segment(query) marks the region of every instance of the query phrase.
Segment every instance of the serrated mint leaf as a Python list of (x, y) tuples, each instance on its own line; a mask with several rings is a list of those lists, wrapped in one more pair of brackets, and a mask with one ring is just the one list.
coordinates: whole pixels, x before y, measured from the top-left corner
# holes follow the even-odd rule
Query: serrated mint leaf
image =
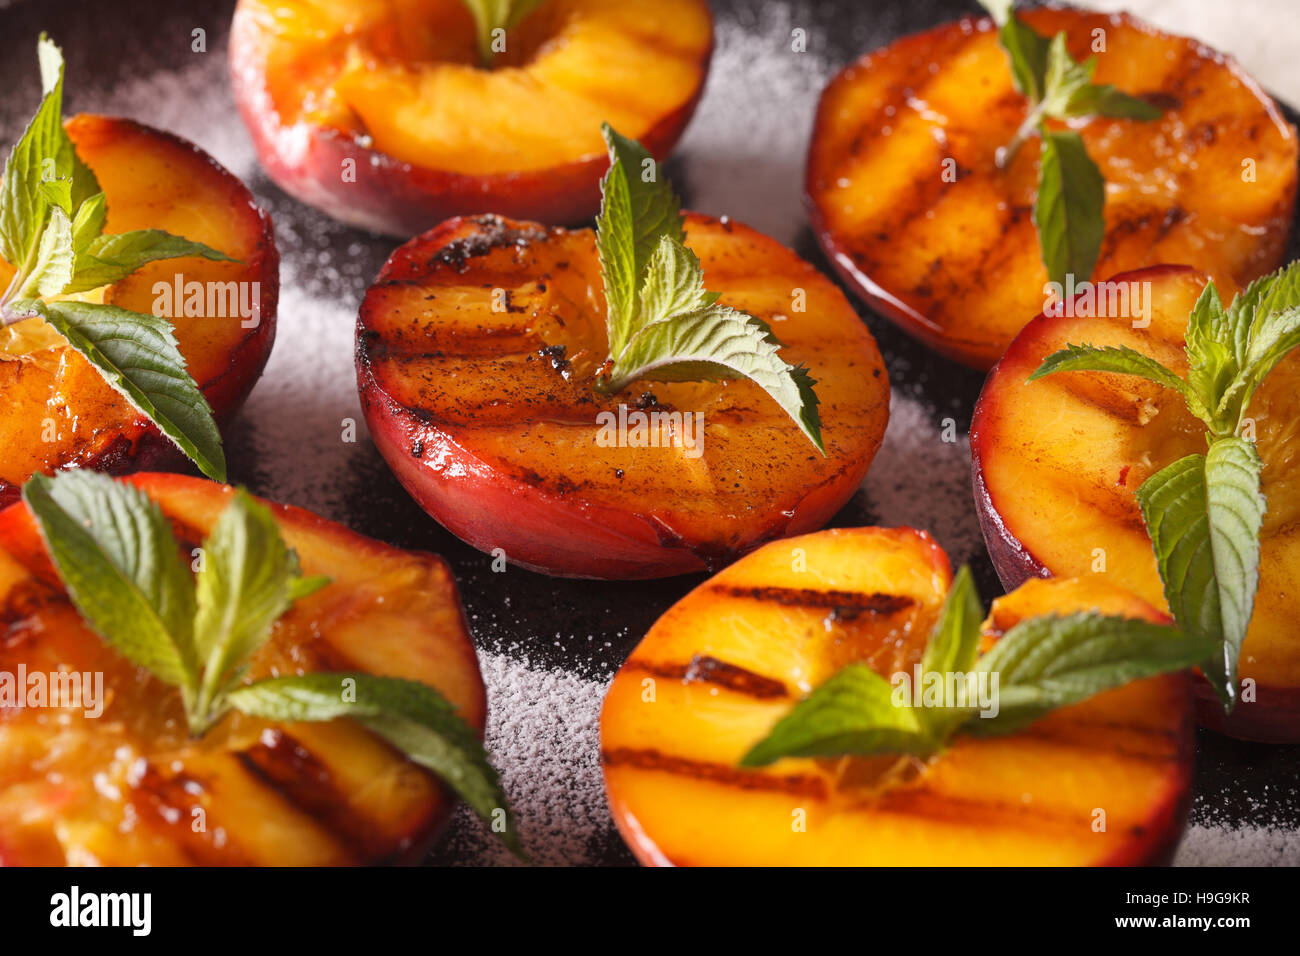
[(147, 669), (163, 681), (179, 686), (188, 700), (197, 686), (197, 664), (193, 643), (194, 583), (180, 558), (169, 525), (161, 510), (138, 488), (91, 471), (79, 470), (59, 474), (53, 479), (37, 474), (24, 485), (23, 495), (72, 602), (91, 629), (133, 663)]
[(1049, 46), (1042, 101), (1042, 111), (1045, 115), (1058, 118), (1065, 118), (1072, 99), (1089, 85), (1095, 70), (1095, 58), (1080, 64), (1069, 55), (1066, 43), (1066, 34), (1062, 31), (1054, 36)]
[[(305, 596), (296, 553), (285, 544), (272, 512), (241, 489), (224, 509), (202, 545), (204, 560), (196, 576), (197, 610), (194, 627), (194, 642), (204, 673), (199, 706), (203, 710), (214, 701), (225, 684), (238, 678), (251, 655), (269, 638), (273, 624), (289, 610), (297, 596)], [(318, 579), (312, 579), (313, 591), (321, 585)]]
[[(1185, 339), (1185, 346), (1189, 367), (1187, 382), (1190, 390), (1207, 409), (1217, 410), (1237, 375), (1238, 367), (1234, 351), (1234, 334), (1215, 285), (1212, 281), (1206, 285), (1189, 315)], [(1219, 421), (1216, 413), (1206, 421), (1207, 427), (1219, 431)]]
[(37, 303), (34, 309), (103, 375), (104, 379), (146, 417), (211, 479), (225, 481), (225, 461), (221, 440), (208, 403), (186, 369), (186, 363), (177, 346), (171, 325), (164, 319), (125, 310), (115, 306), (68, 301)]
[(647, 264), (639, 310), (640, 325), (669, 319), (682, 314), (702, 311), (713, 305), (719, 297), (716, 293), (707, 292), (704, 287), (702, 270), (698, 258), (690, 249), (664, 234)]
[(1086, 344), (1068, 344), (1066, 347), (1046, 357), (1040, 366), (1030, 376), (1028, 381), (1034, 381), (1058, 372), (1071, 371), (1094, 371), (1137, 376), (1182, 393), (1186, 390), (1186, 383), (1173, 372), (1155, 360), (1126, 346), (1097, 347)]
[(1112, 118), (1132, 119), (1147, 122), (1159, 119), (1163, 114), (1160, 109), (1145, 100), (1126, 94), (1109, 84), (1091, 84), (1080, 88), (1071, 95), (1062, 112), (1061, 118), (1071, 118), (1089, 116), (1101, 116)]
[(601, 128), (609, 150), (611, 165), (602, 182), (602, 208), (597, 219), (596, 240), (606, 295), (608, 339), (612, 356), (620, 353), (637, 326), (638, 302), (644, 273), (663, 236), (682, 244), (684, 237), (679, 203), (669, 183), (662, 177), (655, 161), (639, 144), (622, 136), (606, 124)]
[(72, 188), (71, 179), (61, 178), (43, 180), (39, 185), (39, 190), (41, 197), (48, 206), (59, 209), (67, 216), (71, 215), (71, 192)]
[(1192, 637), (1208, 639), (1222, 649), (1201, 664), (1204, 675), (1228, 707), (1236, 697), (1236, 662), (1249, 620), (1257, 580), (1259, 549), (1258, 532), (1265, 504), (1259, 491), (1259, 461), (1252, 445), (1239, 439), (1227, 438), (1212, 442), (1208, 455), (1189, 455), (1154, 474), (1138, 488), (1137, 499), (1153, 545), (1167, 603), (1179, 626)]
[(609, 390), (616, 392), (639, 379), (648, 378), (657, 381), (710, 381), (743, 376), (758, 384), (793, 419), (816, 448), (824, 454), (814, 382), (803, 367), (789, 365), (778, 355), (781, 347), (768, 326), (756, 317), (716, 303), (705, 310), (655, 322), (640, 329), (626, 346), (611, 375)]
[(73, 221), (73, 240), (74, 252), (79, 254), (85, 250), (93, 240), (101, 235), (106, 221), (107, 207), (105, 194), (100, 192), (91, 196), (81, 203), (75, 214)]
[(275, 721), (324, 721), (342, 717), (354, 719), (404, 752), (412, 761), (432, 771), (451, 788), (484, 820), (491, 823), (495, 812), (504, 812), (509, 822), (501, 838), (514, 849), (519, 850), (517, 829), (509, 816), (508, 802), (480, 741), (442, 694), (428, 685), (412, 681), (354, 673), (313, 673), (300, 676), (273, 678), (245, 685), (228, 692), (226, 700), (242, 713)]
[(841, 670), (806, 697), (745, 755), (741, 762), (744, 767), (766, 766), (784, 757), (800, 757), (894, 753), (929, 754), (939, 747), (939, 743), (931, 739), (923, 713), (917, 708), (896, 705), (890, 683), (862, 663), (853, 663)]
[(71, 293), (85, 291), (118, 282), (149, 262), (184, 257), (198, 257), (215, 261), (236, 261), (204, 244), (173, 235), (161, 230), (147, 229), (118, 234), (100, 235), (90, 240), (83, 251), (77, 254), (73, 279), (67, 290)]
[(1231, 436), (1211, 443), (1205, 458), (1207, 501), (1210, 539), (1223, 626), (1222, 670), (1225, 681), (1235, 688), (1237, 681), (1237, 664), (1253, 611), (1259, 576), (1260, 534), (1266, 503), (1260, 489), (1262, 463), (1254, 444)]
[(1104, 211), (1105, 185), (1099, 170), (1087, 154), (1080, 136), (1075, 132), (1043, 130), (1040, 175), (1034, 211), (1042, 258), (1051, 280), (1064, 285), (1068, 273), (1078, 280), (1089, 279), (1099, 256), (1105, 229)]
[(997, 714), (968, 717), (960, 730), (977, 735), (1005, 734), (1019, 729), (1056, 710), (1132, 681), (1198, 665), (1217, 644), (1214, 639), (1193, 638), (1173, 628), (1141, 620), (1085, 612), (1060, 616), (1052, 615), (1029, 618), (1016, 624), (977, 662), (976, 671), (998, 677)]
[(481, 63), (486, 66), (490, 66), (495, 58), (494, 42), (500, 35), (495, 32), (509, 30), (520, 22), (530, 12), (542, 2), (542, 0), (464, 0), (475, 21)]
[[(963, 566), (956, 576), (947, 596), (939, 618), (928, 638), (920, 665), (922, 674), (956, 675), (970, 673), (978, 656), (984, 612), (968, 566)], [(966, 710), (956, 708), (936, 708), (923, 711), (922, 715), (933, 738), (940, 741), (946, 740), (953, 728), (966, 718)]]
[(39, 241), (36, 255), (17, 294), (21, 298), (56, 295), (63, 291), (71, 279), (73, 266), (72, 224), (62, 209), (57, 206), (50, 209), (48, 221)]

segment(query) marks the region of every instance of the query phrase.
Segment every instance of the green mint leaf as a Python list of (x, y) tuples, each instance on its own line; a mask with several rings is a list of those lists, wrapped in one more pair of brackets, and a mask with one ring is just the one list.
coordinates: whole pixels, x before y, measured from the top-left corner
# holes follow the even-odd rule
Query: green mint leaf
[(177, 346), (171, 325), (164, 319), (111, 306), (70, 301), (35, 303), (32, 307), (102, 374), (105, 380), (147, 418), (210, 478), (225, 481), (225, 460), (220, 437), (208, 403), (186, 369), (186, 363)]
[[(921, 662), (921, 674), (964, 674), (970, 672), (978, 657), (982, 622), (985, 616), (969, 567), (963, 566), (955, 577), (938, 620), (928, 638)], [(928, 709), (921, 713), (935, 741), (944, 741), (966, 716), (966, 712), (955, 708)]]
[(1152, 542), (1167, 602), (1179, 626), (1193, 637), (1210, 639), (1221, 648), (1200, 665), (1206, 677), (1228, 707), (1236, 699), (1236, 665), (1249, 622), (1258, 581), (1259, 535), (1265, 504), (1259, 489), (1261, 463), (1253, 445), (1235, 437), (1213, 441), (1206, 456), (1189, 455), (1149, 477), (1137, 491), (1137, 499)]
[(901, 753), (924, 755), (934, 752), (940, 744), (930, 737), (928, 725), (919, 709), (895, 704), (891, 684), (862, 663), (853, 663), (844, 668), (808, 695), (741, 759), (741, 767), (766, 766), (784, 757), (799, 757)]
[(62, 208), (55, 206), (50, 211), (48, 222), (39, 241), (36, 255), (17, 294), (19, 298), (24, 299), (35, 296), (53, 296), (63, 291), (72, 277), (73, 259), (72, 223)]
[(92, 241), (101, 235), (106, 221), (107, 207), (105, 193), (99, 192), (82, 202), (77, 210), (73, 220), (73, 240), (74, 252), (79, 255), (86, 249)]
[(1036, 104), (1043, 96), (1051, 40), (1041, 36), (1015, 16), (1013, 0), (980, 0), (999, 28), (999, 41), (1007, 55), (1016, 89)]
[(1252, 615), (1259, 577), (1260, 535), (1266, 503), (1260, 489), (1262, 463), (1254, 445), (1240, 438), (1230, 437), (1213, 441), (1205, 455), (1205, 469), (1209, 534), (1222, 619), (1223, 644), (1219, 667), (1205, 675), (1212, 680), (1221, 675), (1227, 685), (1236, 688), (1237, 664)]
[(518, 852), (518, 835), (504, 793), (479, 739), (438, 690), (419, 682), (355, 673), (313, 673), (300, 676), (272, 678), (245, 685), (228, 692), (225, 701), (244, 714), (279, 721), (326, 721), (341, 717), (354, 719), (404, 752), (412, 761), (433, 772), (452, 789), (484, 820), (491, 823), (498, 810), (504, 812), (507, 825), (501, 839)]
[(99, 235), (88, 242), (84, 249), (77, 253), (74, 276), (66, 291), (70, 293), (85, 291), (118, 282), (149, 262), (174, 258), (197, 257), (217, 261), (236, 261), (204, 244), (173, 235), (161, 230), (147, 229), (118, 234)]
[[(639, 317), (643, 324), (666, 320), (682, 314), (701, 311), (713, 306), (719, 298), (718, 294), (707, 292), (704, 287), (702, 270), (697, 256), (687, 246), (664, 234), (647, 264), (640, 300)], [(612, 352), (616, 362), (621, 355)]]
[(1206, 420), (1207, 427), (1216, 432), (1223, 432), (1223, 425), (1218, 410), (1238, 375), (1239, 367), (1234, 344), (1234, 330), (1213, 281), (1206, 285), (1189, 315), (1185, 339), (1185, 346), (1189, 367), (1187, 382), (1190, 393), (1195, 396), (1201, 407), (1212, 412)]
[(620, 135), (606, 123), (601, 128), (609, 151), (611, 165), (602, 182), (602, 208), (597, 219), (596, 242), (606, 294), (608, 335), (611, 354), (617, 356), (635, 331), (638, 317), (638, 296), (648, 264), (665, 236), (679, 243), (685, 242), (678, 199), (651, 156), (640, 144)]
[(985, 615), (968, 566), (963, 566), (955, 577), (940, 614), (928, 638), (921, 662), (922, 673), (938, 673), (967, 672), (978, 658), (982, 622)]
[(87, 625), (112, 647), (165, 682), (179, 686), (188, 702), (197, 688), (197, 663), (192, 634), (195, 601), (193, 580), (181, 560), (169, 524), (158, 506), (139, 489), (91, 471), (75, 470), (50, 478), (37, 474), (26, 483), (22, 493), (70, 598)]
[(493, 48), (494, 34), (496, 30), (508, 30), (518, 24), (530, 12), (542, 2), (542, 0), (464, 0), (475, 21), (481, 63), (485, 66), (490, 66), (494, 59), (496, 52)]
[(1004, 734), (1019, 730), (1050, 712), (1135, 680), (1195, 666), (1217, 645), (1213, 639), (1194, 639), (1173, 628), (1139, 620), (1086, 612), (1061, 616), (1053, 615), (1030, 618), (1017, 623), (977, 662), (977, 672), (998, 676), (996, 715), (968, 717), (960, 730), (976, 735)]
[[(240, 488), (222, 512), (202, 546), (203, 562), (197, 576), (197, 611), (194, 626), (195, 647), (205, 670), (198, 710), (203, 711), (215, 700), (224, 685), (239, 678), (249, 657), (270, 637), (273, 624), (289, 610), (296, 597), (305, 596), (296, 553), (286, 545), (271, 511)], [(313, 579), (313, 590), (321, 586), (319, 579)]]
[(1066, 43), (1066, 35), (1063, 31), (1057, 33), (1050, 42), (1042, 100), (1042, 111), (1045, 115), (1063, 119), (1074, 97), (1089, 86), (1096, 67), (1095, 57), (1081, 64), (1075, 61), (1069, 54)]
[(48, 206), (62, 211), (66, 216), (71, 215), (71, 196), (72, 184), (70, 179), (64, 178), (48, 180), (41, 181), (38, 188), (41, 197)]
[(1112, 118), (1132, 119), (1147, 122), (1159, 119), (1163, 114), (1159, 108), (1140, 98), (1128, 95), (1109, 84), (1091, 84), (1080, 88), (1072, 94), (1061, 113), (1059, 118), (1069, 118), (1089, 116), (1102, 116)]
[(1069, 273), (1079, 280), (1089, 279), (1099, 256), (1105, 229), (1104, 211), (1105, 184), (1100, 172), (1087, 153), (1079, 134), (1068, 131), (1051, 131), (1044, 129), (1042, 133), (1041, 164), (1034, 214), (1042, 258), (1050, 279), (1063, 285)]
[(1094, 371), (1137, 376), (1184, 394), (1186, 390), (1186, 383), (1177, 375), (1154, 359), (1125, 346), (1096, 347), (1086, 344), (1068, 344), (1066, 347), (1046, 357), (1029, 378), (1031, 382), (1059, 372), (1072, 371)]
[(815, 382), (804, 367), (787, 365), (778, 355), (781, 346), (767, 325), (755, 317), (717, 303), (704, 310), (654, 322), (640, 329), (626, 346), (614, 368), (608, 389), (615, 393), (637, 379), (648, 378), (657, 381), (713, 381), (736, 376), (747, 377), (761, 387), (796, 423), (818, 450), (825, 454), (821, 436)]

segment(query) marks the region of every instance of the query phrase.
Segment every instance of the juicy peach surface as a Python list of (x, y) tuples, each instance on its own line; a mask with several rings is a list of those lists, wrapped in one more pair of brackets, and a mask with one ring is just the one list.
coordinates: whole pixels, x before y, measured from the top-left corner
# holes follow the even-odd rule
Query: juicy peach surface
[[(617, 396), (601, 396), (592, 386), (608, 353), (604, 296), (592, 230), (553, 229), (491, 217), (452, 220), (398, 249), (364, 299), (358, 324), (357, 369), (364, 412), (379, 449), (412, 496), (447, 528), (482, 551), (502, 548), (510, 561), (553, 574), (607, 578), (653, 577), (704, 569), (776, 536), (821, 527), (854, 493), (882, 439), (888, 415), (888, 382), (875, 341), (835, 285), (784, 247), (741, 224), (692, 215), (686, 221), (686, 242), (701, 259), (707, 288), (721, 293), (721, 301), (765, 319), (783, 343), (785, 362), (806, 364), (816, 380), (827, 456), (821, 456), (784, 411), (754, 383), (741, 379), (710, 383), (637, 382)], [(701, 454), (670, 446), (671, 425), (658, 434), (660, 447), (602, 447), (600, 414), (639, 405), (654, 412), (703, 414)]]
[[(1153, 552), (1134, 493), (1151, 474), (1185, 455), (1205, 451), (1205, 429), (1175, 393), (1130, 376), (1076, 372), (1060, 373), (1032, 383), (1025, 381), (1046, 356), (1067, 344), (1128, 345), (1185, 375), (1187, 362), (1183, 346), (1188, 315), (1207, 279), (1190, 268), (1166, 267), (1116, 276), (1116, 281), (1148, 285), (1150, 327), (1136, 329), (1131, 316), (1038, 317), (1024, 328), (986, 383), (974, 416), (971, 441), (976, 475), (976, 497), (989, 548), (1005, 585), (1012, 587), (1031, 574), (1091, 577), (1123, 585), (1162, 609), (1165, 603)], [(1300, 512), (1300, 472), (1297, 468), (1300, 357), (1292, 353), (1272, 373), (1254, 397), (1249, 410), (1264, 466), (1261, 483), (1268, 503), (1262, 531), (1260, 577), (1254, 613), (1239, 661), (1240, 676), (1258, 684), (1258, 700), (1241, 702), (1225, 726), (1220, 705), (1207, 698), (1202, 719), (1245, 737), (1300, 741), (1300, 643), (1294, 630), (1300, 604), (1293, 581), (1300, 566), (1300, 537), (1294, 533)], [(1219, 287), (1226, 304), (1237, 290)]]
[[(87, 629), (65, 595), (24, 504), (0, 513), (0, 672), (102, 671), (105, 705), (100, 718), (85, 717), (80, 709), (1, 708), (0, 713), (0, 863), (31, 865), (91, 864), (319, 865), (419, 859), (455, 803), (434, 778), (350, 720), (282, 725), (231, 713), (199, 740), (189, 737), (178, 692), (133, 666)], [(297, 604), (277, 625), (249, 671), (252, 677), (326, 670), (355, 670), (422, 681), (440, 689), (480, 732), (486, 719), (484, 690), (453, 578), (443, 561), (431, 555), (399, 551), (293, 507), (272, 506), (286, 542), (298, 551), (306, 575), (328, 575), (333, 583)], [(146, 473), (132, 478), (165, 510), (187, 552), (199, 542), (230, 499), (231, 488), (204, 480)]]
[[(66, 123), (81, 158), (93, 169), (108, 199), (106, 234), (154, 227), (205, 243), (240, 262), (217, 262), (194, 257), (153, 262), (117, 284), (87, 295), (92, 299), (155, 315), (156, 282), (174, 286), (178, 274), (184, 283), (217, 283), (227, 288), (246, 290), (244, 301), (256, 306), (247, 320), (214, 295), (210, 303), (220, 314), (169, 314), (190, 373), (201, 388), (219, 421), (235, 413), (262, 372), (274, 341), (279, 265), (271, 224), (242, 183), (196, 147), (169, 134), (123, 119), (79, 114)], [(45, 322), (33, 317), (0, 332), (0, 505), (16, 500), (20, 485), (34, 473), (79, 466), (121, 473), (150, 465), (172, 450), (172, 445)], [(0, 260), (0, 286), (7, 284), (13, 268)], [(185, 310), (207, 313), (210, 300), (205, 293), (203, 309)]]
[[(980, 739), (959, 736), (937, 757), (789, 758), (756, 770), (738, 768), (739, 759), (806, 693), (852, 661), (864, 662), (884, 677), (917, 664), (952, 577), (946, 556), (928, 535), (908, 529), (833, 529), (767, 545), (701, 585), (665, 613), (628, 658), (607, 692), (601, 719), (602, 756), (610, 806), (623, 837), (642, 863), (665, 865), (1068, 865), (1156, 863), (1170, 856), (1184, 824), (1190, 793), (1193, 741), (1189, 681), (1180, 673), (1136, 682), (1063, 709), (1012, 735)], [(985, 648), (1023, 617), (1085, 610), (1162, 620), (1151, 606), (1106, 581), (1034, 581), (996, 601), (984, 626)]]
[[(594, 214), (599, 206), (599, 180), (608, 164), (600, 124), (606, 121), (664, 159), (684, 129), (702, 92), (712, 48), (712, 19), (705, 0), (546, 0), (511, 30), (491, 70), (480, 66), (473, 22), (462, 0), (241, 0), (231, 30), (231, 69), (236, 99), (269, 174), (288, 192), (348, 223), (407, 238), (454, 214), (495, 213), (555, 223), (575, 222)], [(349, 162), (356, 176), (343, 175)]]
[[(940, 352), (975, 368), (991, 368), (1027, 319), (1041, 310), (1046, 280), (1032, 215), (1039, 165), (1039, 138), (1032, 135), (1005, 171), (995, 165), (996, 150), (1010, 141), (1030, 107), (1015, 87), (991, 20), (968, 18), (899, 40), (845, 68), (828, 86), (820, 102), (807, 166), (807, 189), (818, 239), (843, 277), (868, 303)], [(1294, 213), (1297, 172), (1297, 133), (1238, 63), (1192, 40), (1162, 33), (1126, 14), (1097, 14), (1065, 8), (1040, 8), (1018, 14), (1041, 34), (1065, 30), (1075, 59), (1097, 55), (1096, 81), (1151, 100), (1165, 112), (1154, 122), (1099, 118), (1073, 123), (1106, 181), (1106, 234), (1094, 275), (1100, 277), (1159, 263), (1191, 264), (1221, 281), (1242, 284), (1279, 266)], [(1096, 30), (1104, 36), (1105, 52), (1095, 49)]]

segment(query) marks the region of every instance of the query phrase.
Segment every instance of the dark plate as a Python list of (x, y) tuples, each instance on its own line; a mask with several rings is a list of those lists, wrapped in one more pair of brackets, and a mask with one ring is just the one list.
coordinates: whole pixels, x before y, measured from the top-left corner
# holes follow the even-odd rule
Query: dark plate
[[(279, 339), (271, 367), (227, 439), (232, 478), (263, 494), (306, 507), (395, 545), (443, 553), (456, 571), (489, 679), (512, 671), (522, 683), (493, 680), (491, 740), (535, 857), (544, 862), (629, 863), (631, 858), (614, 832), (600, 792), (594, 722), (602, 686), (657, 617), (702, 577), (635, 583), (566, 581), (516, 570), (493, 574), (489, 559), (446, 533), (410, 501), (365, 437), (351, 445), (338, 440), (344, 418), (360, 419), (351, 371), (351, 322), (364, 290), (396, 244), (342, 227), (286, 196), (257, 169), (228, 95), (224, 40), (233, 3), (124, 0), (109, 5), (43, 0), (0, 11), (9, 53), (0, 69), (0, 142), (12, 143), (39, 97), (33, 40), (45, 28), (63, 45), (69, 66), (68, 108), (126, 114), (175, 131), (203, 145), (245, 179), (275, 219), (284, 265)], [(865, 4), (852, 0), (754, 3), (714, 0), (719, 49), (700, 113), (669, 168), (690, 207), (730, 215), (775, 235), (831, 274), (802, 216), (803, 153), (818, 91), (834, 71), (867, 50), (976, 9), (973, 0), (903, 0)], [(896, 398), (889, 438), (863, 489), (832, 524), (911, 524), (932, 529), (956, 562), (970, 561), (986, 599), (1002, 592), (978, 536), (969, 486), (965, 433), (984, 376), (941, 359), (866, 309), (860, 309), (888, 361)], [(1288, 853), (1296, 853), (1300, 748), (1243, 744), (1201, 732), (1193, 821), (1206, 825), (1292, 830)], [(462, 811), (432, 862), (469, 863), (501, 860), (490, 839)], [(946, 445), (940, 438), (945, 417), (955, 421), (959, 441)], [(791, 51), (794, 29), (806, 30), (807, 53)], [(1197, 846), (1196, 859), (1217, 859), (1214, 845)], [(204, 30), (206, 52), (194, 51), (195, 30)]]

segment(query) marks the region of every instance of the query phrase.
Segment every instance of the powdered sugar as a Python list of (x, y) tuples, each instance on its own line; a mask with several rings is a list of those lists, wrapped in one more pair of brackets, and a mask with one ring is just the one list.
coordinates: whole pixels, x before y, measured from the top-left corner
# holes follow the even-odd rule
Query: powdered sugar
[(1278, 828), (1247, 826), (1234, 827), (1193, 824), (1189, 828), (1174, 860), (1175, 866), (1300, 866), (1300, 841), (1293, 832)]

